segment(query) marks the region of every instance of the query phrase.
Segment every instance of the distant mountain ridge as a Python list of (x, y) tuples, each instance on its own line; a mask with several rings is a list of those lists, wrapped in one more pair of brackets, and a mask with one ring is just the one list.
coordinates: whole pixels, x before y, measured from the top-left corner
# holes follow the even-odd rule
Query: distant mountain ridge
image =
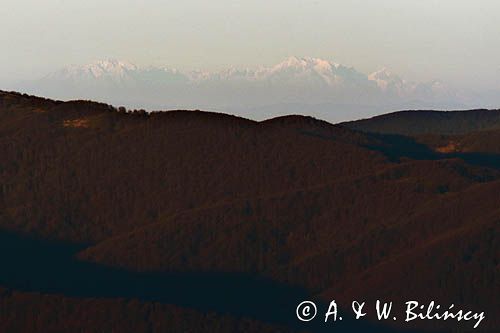
[(81, 66), (73, 65), (49, 74), (46, 78), (55, 79), (70, 79), (77, 80), (82, 78), (91, 77), (95, 79), (106, 76), (111, 77), (120, 77), (147, 72), (151, 70), (161, 71), (168, 73), (182, 74), (187, 79), (194, 83), (203, 81), (218, 80), (250, 80), (283, 79), (291, 80), (296, 79), (299, 81), (306, 78), (311, 77), (321, 78), (326, 85), (333, 85), (342, 83), (342, 81), (351, 81), (355, 78), (362, 81), (368, 79), (365, 75), (358, 72), (353, 67), (348, 67), (322, 59), (306, 57), (307, 58), (289, 57), (277, 65), (269, 67), (263, 67), (256, 69), (240, 69), (232, 68), (216, 71), (189, 71), (181, 72), (177, 70), (163, 67), (151, 67), (141, 68), (129, 62), (120, 60), (112, 59), (101, 60)]
[(12, 89), (59, 99), (87, 99), (100, 100), (116, 105), (123, 105), (134, 108), (161, 109), (187, 109), (198, 108), (221, 111), (259, 120), (290, 113), (290, 109), (301, 109), (301, 114), (307, 114), (335, 122), (345, 120), (360, 118), (386, 111), (411, 107), (430, 108), (464, 108), (470, 102), (461, 94), (441, 81), (417, 83), (405, 80), (386, 69), (367, 75), (351, 67), (319, 58), (305, 57), (290, 57), (275, 65), (251, 69), (232, 68), (216, 71), (183, 71), (162, 67), (140, 67), (128, 62), (110, 59), (81, 66), (69, 66), (37, 80), (15, 85)]

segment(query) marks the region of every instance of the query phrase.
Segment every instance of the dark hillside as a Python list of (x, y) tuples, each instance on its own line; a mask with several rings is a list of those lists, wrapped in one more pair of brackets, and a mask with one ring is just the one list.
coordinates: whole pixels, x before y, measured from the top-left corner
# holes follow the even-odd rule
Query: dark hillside
[[(60, 102), (14, 93), (0, 92), (0, 260), (0, 331), (47, 332), (87, 331), (146, 332), (183, 331), (198, 332), (230, 332), (323, 331), (325, 327), (296, 322), (293, 309), (301, 298), (312, 298), (325, 302), (337, 298), (346, 309), (352, 299), (390, 299), (400, 304), (415, 297), (487, 312), (487, 319), (477, 331), (493, 331), (498, 325), (498, 270), (500, 204), (500, 146), (496, 138), (500, 129), (500, 111), (448, 112), (403, 112), (355, 123), (335, 125), (309, 117), (289, 116), (256, 122), (228, 115), (198, 111), (132, 112), (89, 101)], [(392, 321), (386, 324), (400, 331), (431, 329), (446, 331), (472, 328), (471, 322)], [(345, 324), (343, 331), (389, 331), (389, 326), (375, 327), (371, 319)], [(256, 305), (261, 298), (267, 306)]]
[(406, 111), (396, 112), (361, 120), (342, 123), (341, 125), (351, 129), (367, 132), (386, 134), (395, 134), (411, 136), (417, 136), (427, 134), (452, 135), (459, 134), (464, 134), (477, 131), (500, 129), (500, 110), (471, 110), (469, 111)]

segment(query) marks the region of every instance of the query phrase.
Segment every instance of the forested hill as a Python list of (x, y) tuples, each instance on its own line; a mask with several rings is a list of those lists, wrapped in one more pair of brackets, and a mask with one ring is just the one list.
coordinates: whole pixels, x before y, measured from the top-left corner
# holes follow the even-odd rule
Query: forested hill
[(447, 135), (466, 134), (471, 132), (489, 130), (496, 130), (500, 129), (500, 110), (486, 110), (457, 111), (406, 111), (396, 112), (361, 120), (343, 123), (342, 125), (349, 128), (366, 132), (406, 135), (413, 136), (417, 135), (434, 134)]
[[(325, 302), (335, 298), (345, 308), (353, 299), (406, 301), (410, 299), (433, 300), (491, 314), (481, 328), (498, 328), (497, 312), (499, 235), (500, 165), (498, 141), (490, 141), (497, 131), (474, 132), (465, 136), (441, 134), (437, 138), (366, 133), (304, 116), (289, 116), (258, 122), (223, 114), (198, 111), (133, 112), (90, 101), (59, 102), (15, 93), (0, 92), (0, 249), (2, 266), (0, 277), (0, 331), (46, 332), (73, 328), (88, 332), (110, 331), (117, 321), (121, 332), (205, 331), (209, 332), (318, 330), (317, 326), (306, 326), (294, 318), (296, 300), (310, 297)], [(390, 320), (394, 330), (456, 329), (456, 322), (417, 321), (407, 325)], [(344, 331), (373, 331), (375, 323), (369, 320), (344, 323)], [(496, 127), (494, 116), (489, 126), (484, 118), (476, 127)], [(428, 116), (441, 117), (432, 113), (421, 113), (424, 124)], [(207, 297), (197, 297), (197, 292), (205, 287)], [(461, 123), (450, 119), (445, 128)], [(267, 307), (257, 306), (263, 298)], [(474, 142), (471, 134), (483, 138)], [(387, 332), (387, 326), (375, 330)], [(233, 295), (243, 295), (245, 302)], [(419, 114), (409, 113), (416, 120)]]

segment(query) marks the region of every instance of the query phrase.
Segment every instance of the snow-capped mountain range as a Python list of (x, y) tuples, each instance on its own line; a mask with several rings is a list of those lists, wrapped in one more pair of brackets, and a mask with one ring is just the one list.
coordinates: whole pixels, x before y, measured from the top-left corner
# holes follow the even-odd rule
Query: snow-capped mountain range
[(148, 74), (155, 72), (160, 76), (184, 76), (185, 80), (194, 84), (209, 81), (273, 81), (277, 84), (286, 82), (290, 83), (307, 84), (315, 83), (321, 85), (335, 87), (357, 84), (361, 85), (375, 83), (384, 91), (394, 89), (401, 93), (409, 88), (408, 83), (386, 69), (367, 75), (357, 72), (354, 68), (345, 66), (325, 60), (316, 58), (303, 58), (291, 57), (272, 67), (262, 67), (255, 70), (230, 68), (225, 70), (213, 72), (205, 71), (188, 71), (183, 73), (173, 69), (158, 67), (141, 68), (129, 62), (111, 59), (99, 61), (81, 66), (73, 65), (47, 75), (41, 80), (68, 81), (77, 82), (91, 80), (97, 81), (106, 80), (111, 80), (116, 82), (132, 80), (148, 80)]
[(94, 63), (81, 66), (72, 65), (61, 70), (50, 74), (45, 79), (66, 80), (74, 80), (76, 81), (81, 80), (98, 79), (107, 76), (119, 79), (126, 77), (127, 74), (138, 70), (138, 67), (133, 64), (127, 62), (115, 60), (102, 60)]
[(311, 115), (334, 121), (356, 118), (397, 109), (414, 108), (455, 108), (466, 107), (466, 99), (443, 82), (435, 81), (420, 83), (406, 81), (385, 68), (369, 75), (364, 74), (353, 68), (322, 59), (290, 57), (276, 65), (254, 69), (240, 69), (232, 68), (220, 71), (179, 71), (174, 69), (158, 67), (139, 67), (129, 62), (116, 60), (105, 60), (81, 66), (69, 66), (37, 80), (23, 83), (17, 89), (31, 93), (59, 99), (92, 99), (133, 108), (162, 109), (201, 109), (218, 110), (256, 119), (267, 118), (281, 114), (298, 113)]

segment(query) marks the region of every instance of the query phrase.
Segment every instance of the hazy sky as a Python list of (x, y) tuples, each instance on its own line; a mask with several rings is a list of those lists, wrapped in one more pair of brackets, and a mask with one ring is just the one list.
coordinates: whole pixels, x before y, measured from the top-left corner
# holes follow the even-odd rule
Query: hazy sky
[(212, 1), (200, 0), (167, 1), (153, 0), (88, 0), (82, 1), (60, 0), (0, 0), (0, 81), (36, 77), (69, 64), (82, 64), (105, 58), (125, 59), (139, 65), (164, 65), (181, 69), (216, 69), (229, 66), (248, 67), (274, 64), (291, 55), (320, 57), (355, 67), (366, 74), (384, 66), (405, 77), (415, 80), (442, 79), (458, 86), (482, 88), (500, 84), (500, 0), (490, 0), (251, 0), (239, 1), (217, 0)]

